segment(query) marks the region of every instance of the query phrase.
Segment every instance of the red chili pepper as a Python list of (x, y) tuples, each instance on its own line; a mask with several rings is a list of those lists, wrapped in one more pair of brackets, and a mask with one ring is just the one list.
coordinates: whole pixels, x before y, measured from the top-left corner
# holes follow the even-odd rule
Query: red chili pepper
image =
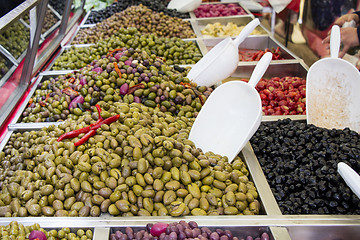
[(61, 91), (67, 95), (71, 96), (72, 95), (78, 96), (80, 94), (78, 92), (74, 90), (69, 87), (66, 88)]
[(259, 61), (262, 57), (264, 55), (264, 51), (261, 51), (257, 56), (255, 60), (255, 61)]
[(92, 127), (97, 124), (104, 120), (103, 119), (100, 114), (101, 113), (101, 109), (99, 105), (97, 103), (95, 106), (97, 109), (99, 117), (97, 121), (94, 123), (89, 125), (89, 126), (76, 130), (68, 132), (60, 136), (57, 140), (58, 142), (63, 140), (64, 139), (72, 138), (76, 137), (82, 133), (86, 133), (89, 132)]
[(39, 102), (40, 106), (45, 107), (46, 106), (45, 102), (41, 101)]
[(118, 66), (116, 62), (112, 63), (114, 64), (114, 68), (117, 73), (119, 77), (120, 79), (122, 75), (120, 69), (119, 70)]
[(103, 120), (96, 124), (91, 128), (91, 130), (95, 130), (99, 128), (102, 124), (111, 124), (113, 122), (117, 121), (120, 117), (119, 113), (118, 115), (113, 116)]
[(204, 101), (201, 95), (198, 95), (201, 105), (204, 105)]
[(76, 137), (82, 133), (86, 133), (89, 132), (91, 127), (89, 126), (79, 129), (68, 132), (60, 136), (57, 140), (58, 142), (64, 140), (62, 139), (67, 139)]
[(74, 143), (74, 146), (78, 146), (83, 144), (91, 137), (95, 135), (97, 131), (92, 129), (93, 130), (91, 130), (84, 135), (81, 139)]
[(192, 87), (190, 83), (185, 83), (187, 82), (183, 83), (185, 82), (180, 82), (180, 86), (181, 85), (187, 88), (191, 88)]
[(117, 48), (108, 52), (107, 56), (111, 55), (111, 57), (113, 53), (119, 51), (124, 50), (121, 48)]
[(129, 88), (127, 94), (131, 94), (135, 92), (137, 89), (141, 89), (145, 88), (144, 84), (140, 83), (141, 84), (137, 84)]
[(259, 51), (258, 51), (251, 57), (251, 61), (255, 61), (261, 50)]
[(75, 82), (75, 78), (73, 77), (72, 76), (69, 80), (70, 83), (74, 83)]
[(45, 102), (49, 99), (50, 95), (50, 93), (49, 93), (46, 95)]
[(94, 106), (97, 108), (98, 114), (98, 119), (104, 120), (103, 119), (101, 115), (101, 111), (102, 111), (99, 105), (97, 104)]

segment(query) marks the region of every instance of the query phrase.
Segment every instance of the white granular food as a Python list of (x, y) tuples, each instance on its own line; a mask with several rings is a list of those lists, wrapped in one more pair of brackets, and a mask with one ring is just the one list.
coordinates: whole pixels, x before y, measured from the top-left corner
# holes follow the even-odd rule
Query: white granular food
[(328, 79), (328, 84), (322, 88), (312, 88), (311, 94), (317, 97), (313, 97), (313, 101), (307, 106), (308, 114), (312, 116), (312, 121), (319, 127), (332, 128), (336, 125), (336, 128), (343, 129), (346, 125), (347, 127), (350, 120), (349, 118), (350, 114), (346, 104), (349, 99), (350, 94), (350, 89), (342, 84), (341, 80), (342, 78), (338, 76), (334, 76)]

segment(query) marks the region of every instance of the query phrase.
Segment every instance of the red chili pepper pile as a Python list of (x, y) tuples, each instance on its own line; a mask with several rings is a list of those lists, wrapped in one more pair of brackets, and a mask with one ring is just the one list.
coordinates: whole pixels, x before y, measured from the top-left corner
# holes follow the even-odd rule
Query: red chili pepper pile
[(273, 60), (284, 60), (285, 58), (281, 56), (281, 52), (279, 47), (275, 48), (277, 49), (272, 48), (271, 51), (268, 47), (264, 50), (258, 50), (258, 51), (250, 49), (239, 49), (239, 57), (240, 61), (259, 61), (264, 54), (268, 52), (270, 52), (273, 54), (272, 59)]
[(116, 121), (120, 118), (119, 114), (108, 118), (104, 120), (101, 116), (101, 110), (100, 106), (97, 104), (94, 106), (96, 106), (98, 113), (99, 118), (96, 122), (86, 127), (72, 131), (65, 133), (58, 138), (57, 140), (58, 142), (64, 140), (62, 139), (67, 139), (76, 137), (83, 133), (85, 133), (85, 134), (81, 139), (74, 143), (75, 146), (78, 146), (84, 144), (88, 139), (96, 134), (96, 130), (102, 126), (100, 125), (107, 124), (111, 124), (111, 123)]
[(262, 109), (265, 115), (302, 115), (306, 114), (306, 108), (305, 104), (306, 100), (306, 80), (302, 78), (298, 77), (293, 77), (287, 76), (282, 78), (276, 77), (269, 79), (261, 79), (257, 85), (255, 89), (259, 92), (262, 103)]

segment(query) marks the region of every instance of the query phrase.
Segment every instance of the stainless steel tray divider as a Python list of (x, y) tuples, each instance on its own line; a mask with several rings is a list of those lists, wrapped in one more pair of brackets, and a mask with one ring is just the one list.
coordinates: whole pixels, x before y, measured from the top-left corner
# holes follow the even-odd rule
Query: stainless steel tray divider
[(21, 123), (9, 124), (8, 126), (8, 130), (11, 131), (36, 131), (40, 130), (44, 127), (48, 127), (52, 125), (58, 126), (59, 125), (65, 122), (63, 122), (63, 121), (61, 122), (50, 122), (32, 123)]
[(59, 13), (58, 13), (52, 8), (50, 4), (47, 5), (47, 6), (51, 12), (51, 13), (55, 15), (55, 16), (58, 20), (55, 24), (44, 33), (40, 35), (45, 39), (49, 35), (59, 26), (60, 26), (61, 22), (61, 18), (62, 19)]
[(242, 151), (243, 156), (253, 181), (255, 185), (259, 195), (261, 201), (261, 205), (263, 206), (265, 210), (268, 215), (281, 215), (280, 209), (273, 195), (269, 185), (259, 163), (255, 155), (249, 142), (248, 142)]
[[(273, 38), (269, 35), (250, 35), (240, 44), (239, 48), (255, 49), (259, 50), (260, 49), (273, 48), (279, 47), (281, 52), (289, 59), (281, 60), (273, 60), (270, 62), (275, 63), (283, 63), (296, 62), (296, 63), (301, 61), (301, 59), (294, 54), (287, 48)], [(202, 38), (202, 39), (207, 47), (208, 46), (214, 46), (225, 38), (219, 37), (214, 37), (212, 38)], [(239, 61), (239, 65), (252, 65), (258, 63), (255, 61)], [(206, 47), (206, 52), (210, 51)]]
[(42, 76), (54, 76), (56, 77), (60, 75), (64, 75), (72, 72), (76, 70), (57, 70), (55, 71), (44, 71), (41, 73), (39, 74)]
[(33, 85), (29, 93), (21, 106), (18, 110), (15, 116), (11, 122), (10, 124), (14, 124), (18, 121), (26, 107), (30, 100), (30, 99), (33, 95), (36, 89), (38, 84), (40, 83), (43, 78), (43, 76), (39, 76)]
[(262, 116), (262, 122), (268, 122), (280, 120), (284, 119), (289, 118), (292, 120), (302, 120), (306, 121), (306, 115), (268, 115), (266, 116)]
[(79, 26), (81, 26), (85, 25), (85, 23), (92, 12), (93, 11), (88, 11), (90, 12), (87, 12), (80, 24)]

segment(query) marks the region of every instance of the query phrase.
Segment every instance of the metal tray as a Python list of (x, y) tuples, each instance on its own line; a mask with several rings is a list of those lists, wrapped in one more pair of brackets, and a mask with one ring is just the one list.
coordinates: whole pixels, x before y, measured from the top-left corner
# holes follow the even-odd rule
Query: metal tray
[(48, 8), (52, 14), (56, 17), (58, 21), (45, 32), (41, 34), (41, 37), (44, 39), (46, 39), (54, 30), (60, 26), (61, 22), (61, 17), (48, 3)]
[[(227, 1), (225, 2), (204, 2), (200, 5), (212, 4), (210, 5), (221, 4), (230, 4), (228, 3), (236, 4), (242, 7), (247, 14), (241, 15), (225, 16), (220, 18), (225, 18), (237, 16), (249, 16), (249, 15), (253, 17), (253, 14), (245, 7), (239, 2), (241, 1)], [(205, 18), (197, 18), (194, 13), (193, 11), (189, 13), (191, 18), (200, 19), (207, 19)]]
[[(248, 167), (249, 173), (249, 180), (253, 181), (259, 195), (258, 200), (260, 203), (260, 211), (259, 215), (264, 215), (279, 214), (280, 210), (277, 205), (274, 197), (270, 194), (271, 190), (266, 181), (266, 179), (262, 172), (260, 165), (254, 163), (258, 161), (255, 156), (249, 143), (248, 143), (239, 155)], [(0, 151), (2, 151), (10, 138), (11, 134), (14, 134), (18, 132), (31, 131), (38, 131), (45, 127), (52, 125), (58, 125), (63, 122), (48, 122), (46, 123), (16, 123), (8, 125), (8, 132), (6, 136), (0, 145)], [(111, 217), (108, 213), (100, 215)]]
[[(270, 36), (262, 35), (250, 35), (241, 43), (239, 47), (240, 49), (242, 48), (254, 50), (264, 50), (267, 48), (271, 49), (279, 47), (283, 57), (288, 61), (292, 61), (299, 62), (300, 60), (297, 56), (279, 42), (274, 38)], [(225, 38), (205, 38), (201, 40), (205, 43), (206, 48), (206, 52), (202, 52), (204, 56), (209, 50), (210, 49), (223, 40)], [(239, 64), (245, 64), (250, 63), (255, 64), (255, 62), (254, 61), (250, 62), (243, 61), (239, 61)], [(271, 62), (281, 62), (286, 60), (274, 60)]]
[[(71, 38), (69, 42), (70, 45), (78, 45), (73, 43), (73, 42), (80, 29), (89, 28), (95, 27), (97, 25), (95, 24), (85, 24), (85, 21), (84, 24), (80, 24), (78, 27), (76, 31)], [(194, 27), (192, 21), (194, 20), (190, 19), (183, 19), (183, 21), (186, 21), (190, 23), (190, 27), (191, 27), (193, 31), (197, 38), (197, 36), (198, 36), (194, 29)], [(190, 38), (182, 38), (182, 40), (187, 40)], [(190, 39), (195, 39), (193, 38), (192, 38)]]
[[(290, 61), (272, 61), (269, 66), (263, 77), (263, 78), (282, 77), (288, 76), (306, 78), (307, 74), (308, 68), (302, 61), (298, 62)], [(246, 78), (248, 79), (250, 78), (255, 67), (255, 65), (251, 65), (251, 62), (246, 65), (239, 65), (235, 71), (230, 77), (231, 80)], [(262, 121), (275, 121), (279, 119), (289, 118), (293, 120), (306, 120), (306, 115), (266, 115), (262, 116)]]
[[(246, 16), (235, 16), (229, 17), (223, 18), (225, 17), (209, 18), (201, 18), (194, 20), (194, 28), (196, 35), (202, 38), (213, 38), (208, 36), (202, 34), (201, 32), (206, 26), (208, 24), (221, 23), (219, 24), (225, 25), (230, 22), (234, 23), (238, 26), (244, 26), (254, 19), (254, 17), (245, 15)], [(269, 31), (260, 24), (257, 28), (257, 29), (262, 31), (265, 33), (256, 35), (270, 35)]]
[(151, 217), (145, 217), (141, 219), (127, 218), (122, 219), (116, 218), (85, 218), (81, 217), (71, 218), (56, 218), (50, 217), (42, 218), (37, 217), (15, 218), (0, 218), (0, 225), (6, 225), (13, 221), (17, 221), (22, 224), (26, 225), (30, 225), (34, 223), (39, 223), (42, 228), (49, 229), (58, 229), (64, 227), (70, 227), (72, 230), (81, 228), (93, 230), (93, 240), (104, 240), (109, 239), (110, 234), (118, 229), (123, 229), (129, 226), (138, 229), (143, 229), (147, 223), (164, 222), (168, 223), (177, 222), (181, 220), (190, 221), (196, 221), (200, 227), (206, 226), (212, 229), (229, 229), (234, 233), (247, 231), (249, 233), (257, 233), (263, 230), (267, 230), (270, 234), (272, 240), (312, 240), (316, 239), (323, 240), (343, 240), (348, 239), (353, 240), (358, 239), (360, 232), (360, 219), (355, 217), (344, 218), (334, 217), (329, 219), (324, 216), (292, 217), (278, 217), (278, 216), (264, 217), (244, 216), (240, 217), (228, 218), (208, 216), (209, 217), (188, 217), (184, 218), (162, 217), (155, 218)]
[[(96, 44), (79, 44), (75, 45), (67, 45), (61, 48), (61, 49), (55, 56), (52, 61), (47, 67), (45, 70), (48, 73), (53, 74), (50, 72), (57, 71), (74, 71), (79, 69), (65, 70), (52, 70), (52, 66), (53, 67), (56, 60), (67, 50), (73, 47), (77, 48), (84, 47), (84, 48), (89, 47), (94, 45)], [(196, 38), (192, 38), (190, 39), (181, 39), (186, 42), (187, 42), (191, 41), (195, 43), (199, 49), (201, 54), (204, 55), (203, 53), (205, 50), (205, 46), (203, 42), (200, 39)]]
[[(216, 229), (229, 230), (230, 230), (234, 237), (238, 237), (240, 239), (244, 239), (248, 236), (252, 236), (254, 238), (260, 236), (264, 232), (268, 233), (270, 240), (274, 240), (275, 239), (270, 228), (266, 226), (212, 226), (208, 228), (212, 231), (215, 231)], [(124, 233), (125, 233), (125, 231), (126, 227), (111, 227), (110, 230), (110, 234), (112, 234), (119, 230)], [(147, 229), (146, 228), (145, 226), (141, 227), (137, 226), (129, 226), (133, 228), (134, 232), (135, 232)], [(199, 228), (204, 227), (208, 227), (205, 225), (199, 225)]]
[(78, 69), (64, 70), (52, 70), (52, 66), (53, 67), (55, 62), (63, 53), (65, 51), (73, 47), (75, 48), (88, 47), (93, 45), (95, 44), (80, 44), (78, 45), (69, 45), (63, 46), (60, 50), (55, 56), (51, 62), (47, 67), (45, 70), (46, 72), (61, 71), (74, 71)]

